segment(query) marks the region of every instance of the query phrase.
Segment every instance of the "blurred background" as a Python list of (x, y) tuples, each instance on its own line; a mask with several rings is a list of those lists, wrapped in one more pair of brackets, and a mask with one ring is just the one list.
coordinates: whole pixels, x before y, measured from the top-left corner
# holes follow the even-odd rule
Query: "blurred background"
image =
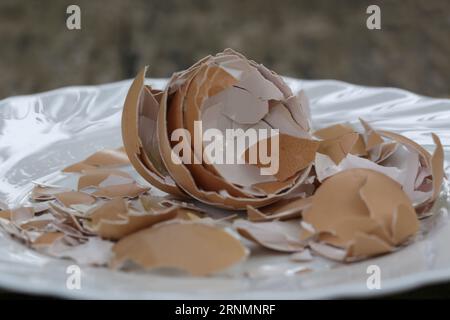
[[(139, 0), (127, 1), (119, 0), (97, 1), (88, 0), (54, 1), (0, 0), (0, 98), (20, 94), (32, 93), (69, 85), (106, 83), (133, 77), (144, 64), (150, 65), (149, 77), (168, 77), (175, 71), (186, 68), (203, 56), (231, 47), (275, 70), (279, 74), (308, 79), (332, 78), (359, 84), (379, 86), (396, 86), (427, 95), (442, 97), (450, 97), (450, 0), (369, 0), (312, 1), (290, 0), (229, 0), (225, 1), (201, 0)], [(382, 30), (368, 30), (366, 26), (366, 9), (372, 3), (381, 7)], [(78, 4), (81, 9), (81, 30), (67, 30), (66, 25), (66, 9), (69, 4)]]

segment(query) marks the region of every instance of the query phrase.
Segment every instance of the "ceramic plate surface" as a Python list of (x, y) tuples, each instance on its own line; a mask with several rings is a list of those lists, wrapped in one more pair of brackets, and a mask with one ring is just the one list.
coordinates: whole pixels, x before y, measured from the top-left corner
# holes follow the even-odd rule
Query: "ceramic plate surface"
[[(252, 270), (277, 270), (294, 268), (300, 265), (289, 261), (286, 255), (270, 253), (266, 250), (253, 248), (252, 259), (227, 273), (211, 277), (200, 278), (154, 272), (136, 273), (113, 271), (104, 268), (82, 267), (81, 290), (68, 290), (66, 268), (74, 262), (47, 257), (27, 248), (0, 231), (0, 287), (16, 291), (39, 294), (47, 294), (62, 297), (112, 299), (279, 299), (325, 298), (375, 295), (404, 290), (428, 283), (450, 280), (450, 226), (448, 222), (448, 188), (444, 185), (444, 190), (433, 210), (435, 214), (422, 222), (421, 231), (412, 244), (391, 254), (352, 264), (340, 264), (321, 259), (302, 265), (315, 271), (290, 276), (282, 275), (247, 277), (242, 275)], [(70, 87), (34, 95), (14, 97), (0, 101), (0, 201), (12, 207), (26, 203), (33, 180), (64, 184), (66, 179), (58, 172), (67, 165), (79, 161), (98, 149), (122, 146), (120, 125), (122, 105), (131, 81), (123, 81), (100, 86)], [(428, 98), (395, 88), (368, 88), (331, 80), (307, 81), (285, 78), (293, 90), (304, 89), (310, 99), (314, 126), (318, 128), (344, 121), (358, 125), (358, 117), (362, 117), (375, 127), (402, 133), (433, 151), (431, 132), (438, 134), (445, 148), (446, 172), (450, 176), (450, 100)], [(367, 289), (367, 268), (371, 265), (378, 265), (381, 271), (381, 290)], [(162, 89), (166, 79), (148, 79), (148, 84)]]

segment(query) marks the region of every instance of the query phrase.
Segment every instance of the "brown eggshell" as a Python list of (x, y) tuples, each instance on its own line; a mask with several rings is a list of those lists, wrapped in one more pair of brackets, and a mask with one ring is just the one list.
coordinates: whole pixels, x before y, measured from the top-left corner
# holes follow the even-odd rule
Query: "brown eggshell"
[(122, 239), (113, 247), (114, 257), (112, 267), (119, 267), (128, 260), (148, 269), (157, 268), (172, 268), (184, 271), (197, 276), (207, 275), (221, 271), (245, 259), (248, 254), (247, 250), (238, 239), (226, 231), (213, 225), (199, 222), (174, 221), (160, 224), (132, 234)]
[(391, 250), (393, 246), (401, 244), (418, 231), (418, 220), (409, 198), (398, 183), (382, 173), (366, 169), (350, 169), (339, 173), (327, 179), (318, 189), (313, 197), (312, 204), (303, 214), (303, 221), (311, 226), (319, 236), (319, 240), (325, 243), (348, 250), (348, 256), (358, 257), (367, 256), (383, 253)]
[[(156, 167), (152, 165), (150, 160), (144, 155), (146, 154), (139, 136), (138, 121), (139, 107), (141, 95), (144, 90), (144, 82), (147, 66), (136, 76), (128, 92), (124, 105), (122, 117), (122, 134), (125, 150), (131, 163), (141, 176), (156, 187), (168, 193), (179, 196), (184, 196), (184, 193), (173, 183), (168, 179), (160, 178), (164, 175), (161, 172), (157, 171)], [(144, 165), (144, 161), (148, 166)]]

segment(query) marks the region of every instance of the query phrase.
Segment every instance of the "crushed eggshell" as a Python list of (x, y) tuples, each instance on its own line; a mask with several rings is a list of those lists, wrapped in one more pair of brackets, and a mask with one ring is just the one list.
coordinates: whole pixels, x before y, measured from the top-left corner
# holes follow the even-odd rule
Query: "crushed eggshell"
[(178, 208), (174, 206), (170, 208), (153, 208), (144, 212), (135, 210), (131, 207), (124, 198), (116, 198), (103, 203), (92, 211), (89, 216), (91, 221), (88, 223), (89, 229), (103, 238), (118, 240), (132, 233), (145, 228), (162, 221), (172, 219), (176, 217), (178, 213)]
[[(439, 196), (444, 178), (444, 149), (437, 135), (431, 134), (435, 147), (433, 154), (411, 139), (394, 132), (382, 130), (361, 119), (359, 129), (347, 123), (337, 124), (311, 132), (311, 111), (305, 91), (294, 94), (280, 75), (228, 48), (222, 52), (202, 59), (186, 70), (174, 73), (163, 90), (154, 89), (145, 84), (146, 67), (136, 76), (127, 94), (122, 115), (122, 134), (124, 147), (100, 150), (83, 160), (63, 169), (64, 176), (74, 177), (77, 185), (70, 187), (35, 183), (25, 205), (10, 209), (0, 201), (0, 227), (13, 237), (31, 248), (54, 257), (65, 258), (84, 264), (125, 268), (130, 263), (145, 269), (172, 268), (198, 276), (209, 275), (222, 271), (246, 259), (250, 252), (244, 245), (251, 243), (283, 254), (291, 260), (290, 265), (260, 265), (248, 272), (249, 276), (293, 275), (310, 269), (292, 262), (309, 262), (320, 256), (340, 262), (350, 262), (392, 252), (413, 241), (420, 227), (420, 220), (432, 215), (431, 209)], [(215, 146), (214, 155), (227, 152), (225, 146), (237, 143), (233, 152), (234, 162), (217, 162), (209, 151)], [(121, 168), (130, 165), (152, 186), (139, 185), (131, 174)], [(251, 139), (245, 134), (247, 129), (266, 130), (267, 134)], [(208, 134), (208, 130), (214, 130), (214, 139), (197, 141), (194, 137)], [(246, 216), (237, 213), (217, 209), (246, 210)], [(235, 129), (235, 135), (227, 136), (228, 129)], [(168, 194), (160, 197), (156, 188)], [(268, 171), (276, 163), (274, 172)]]
[[(339, 172), (355, 168), (365, 168), (380, 172), (392, 178), (402, 185), (403, 190), (407, 193), (418, 213), (422, 213), (431, 208), (439, 192), (443, 179), (443, 162), (444, 156), (442, 146), (438, 137), (434, 133), (432, 136), (436, 146), (435, 153), (431, 154), (421, 146), (408, 138), (397, 133), (375, 129), (368, 123), (360, 118), (364, 131), (363, 135), (368, 155), (364, 156), (358, 156), (350, 152), (348, 147), (329, 150), (319, 147), (314, 163), (317, 179), (321, 182)], [(335, 137), (327, 131), (344, 133), (346, 129), (348, 134), (359, 134), (348, 126), (342, 127), (338, 125), (319, 130), (319, 137)], [(431, 184), (425, 177), (431, 176)]]

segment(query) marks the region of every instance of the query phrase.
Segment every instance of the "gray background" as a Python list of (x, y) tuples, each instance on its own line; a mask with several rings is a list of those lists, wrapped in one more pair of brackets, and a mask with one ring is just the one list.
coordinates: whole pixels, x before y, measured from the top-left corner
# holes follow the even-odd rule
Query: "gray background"
[[(68, 85), (105, 83), (132, 77), (145, 63), (151, 66), (149, 77), (168, 77), (173, 72), (187, 67), (203, 56), (231, 47), (268, 66), (280, 74), (309, 79), (332, 78), (359, 84), (400, 87), (431, 96), (448, 97), (450, 73), (450, 1), (440, 0), (415, 1), (411, 0), (350, 0), (328, 1), (274, 0), (204, 0), (200, 1), (180, 0), (143, 0), (125, 1), (121, 0), (95, 1), (91, 0), (59, 1), (0, 0), (0, 98), (19, 94), (32, 93)], [(66, 27), (66, 8), (68, 4), (78, 4), (82, 11), (82, 31), (69, 31)], [(366, 25), (366, 9), (369, 4), (379, 4), (382, 12), (382, 30), (367, 30)]]
[[(312, 1), (290, 0), (215, 0), (190, 1), (186, 0), (143, 0), (125, 1), (121, 0), (95, 1), (89, 0), (61, 1), (0, 0), (0, 99), (13, 95), (32, 93), (69, 85), (106, 83), (133, 77), (143, 65), (150, 65), (149, 77), (168, 77), (173, 72), (187, 67), (203, 56), (231, 47), (268, 66), (280, 74), (307, 79), (332, 78), (365, 85), (401, 87), (422, 94), (440, 97), (449, 97), (450, 69), (450, 1), (442, 0), (369, 0), (316, 0)], [(389, 297), (400, 298), (450, 298), (450, 284), (432, 286)], [(77, 3), (82, 9), (82, 31), (69, 31), (66, 27), (66, 6)], [(366, 28), (366, 9), (369, 4), (378, 4), (382, 11), (382, 30), (371, 31)], [(22, 298), (26, 296), (0, 290), (0, 299)]]

